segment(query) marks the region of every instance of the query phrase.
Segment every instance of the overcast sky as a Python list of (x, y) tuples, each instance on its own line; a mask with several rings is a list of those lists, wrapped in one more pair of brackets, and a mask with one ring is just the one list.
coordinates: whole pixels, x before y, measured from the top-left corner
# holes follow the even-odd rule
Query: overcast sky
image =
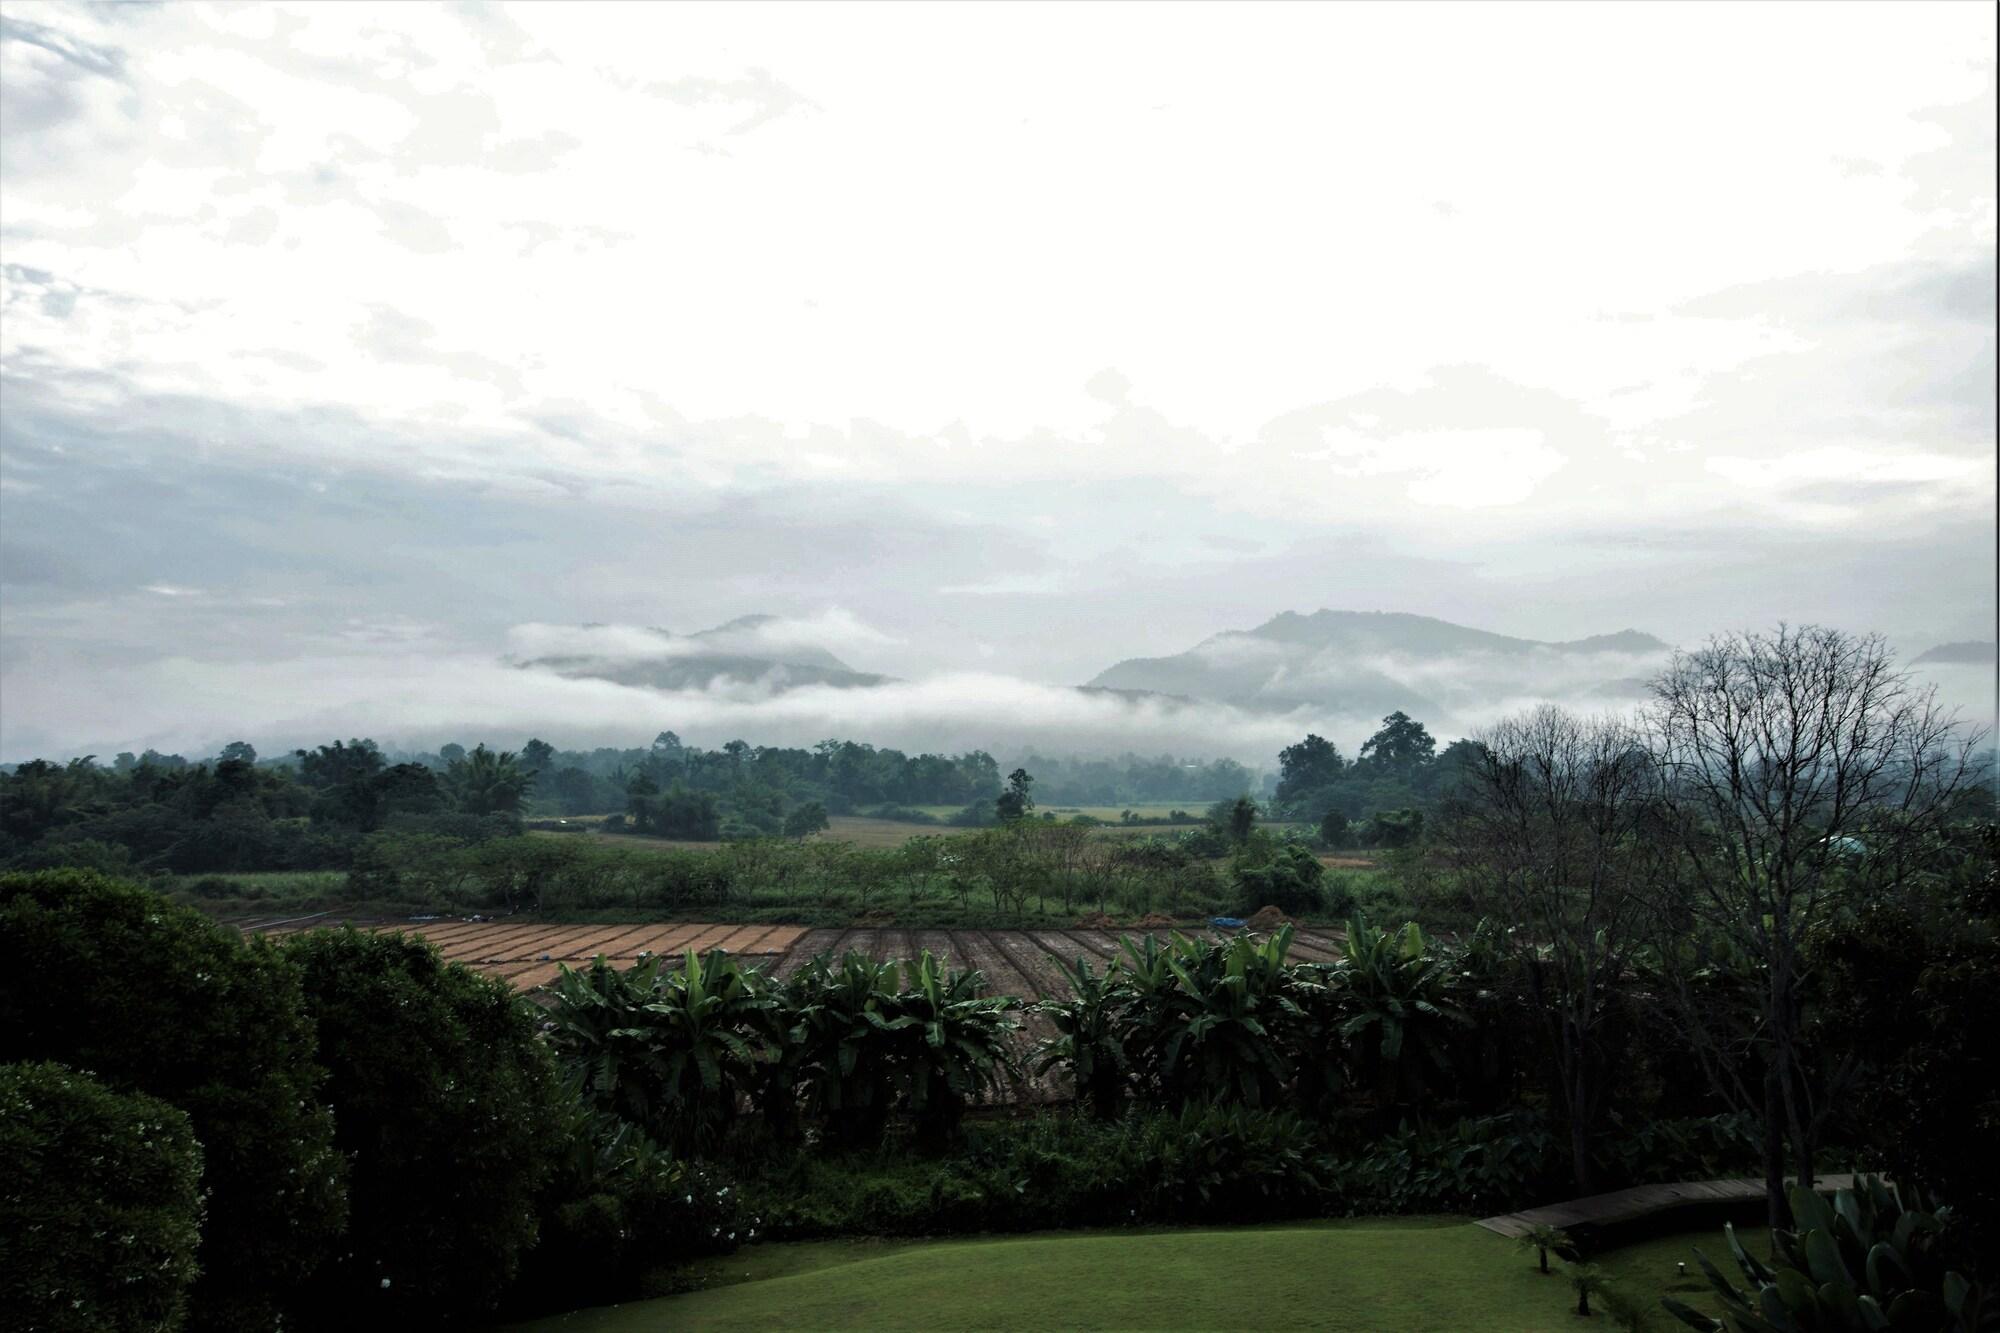
[[(1677, 642), (1784, 617), (1886, 632), (1907, 651), (1995, 632), (1995, 6), (1881, 5), (387, 5), (0, 5), (0, 758), (376, 719), (376, 733), (509, 713), (501, 677), (454, 701), (453, 680), (506, 652), (516, 626), (591, 621), (694, 630), (753, 611), (809, 619), (852, 666), (920, 680), (983, 674), (990, 708), (1294, 608), (1399, 609), (1542, 639), (1638, 628)], [(555, 722), (630, 716), (629, 699), (554, 706)]]

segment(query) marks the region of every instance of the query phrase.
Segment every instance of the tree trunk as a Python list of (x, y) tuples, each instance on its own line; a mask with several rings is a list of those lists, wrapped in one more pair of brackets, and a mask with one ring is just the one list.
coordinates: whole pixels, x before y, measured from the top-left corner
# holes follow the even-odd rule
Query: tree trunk
[(1580, 1097), (1572, 1105), (1570, 1118), (1572, 1163), (1575, 1185), (1580, 1195), (1590, 1195), (1593, 1191), (1590, 1151), (1591, 1134), (1585, 1122)]
[(1786, 1197), (1785, 1111), (1778, 1068), (1772, 1063), (1767, 1063), (1764, 1078), (1764, 1159), (1768, 1224), (1775, 1231), (1790, 1224), (1789, 1208)]

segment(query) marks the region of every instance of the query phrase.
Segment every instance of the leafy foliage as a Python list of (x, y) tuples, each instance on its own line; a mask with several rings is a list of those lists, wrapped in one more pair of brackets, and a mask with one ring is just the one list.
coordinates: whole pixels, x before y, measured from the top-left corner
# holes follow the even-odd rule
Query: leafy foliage
[(114, 1092), (88, 1076), (52, 1062), (0, 1065), (0, 1303), (16, 1326), (56, 1333), (95, 1333), (179, 1329), (185, 1314), (187, 1288), (194, 1281), (201, 1209), (201, 1152), (184, 1113), (151, 1096)]
[(1373, 1083), (1385, 1103), (1407, 1101), (1420, 1106), (1431, 1079), (1449, 1070), (1450, 1029), (1470, 1022), (1463, 1010), (1451, 1001), (1455, 964), (1447, 952), (1434, 948), (1416, 922), (1408, 923), (1394, 934), (1371, 926), (1359, 916), (1349, 920), (1344, 956), (1331, 970), (1329, 982), (1341, 991), (1346, 1015), (1339, 1032), (1350, 1043), (1358, 1076)]
[(0, 875), (0, 1061), (54, 1060), (90, 1072), (115, 1091), (147, 1093), (184, 1111), (204, 1149), (208, 1210), (199, 1257), (202, 1271), (190, 1295), (190, 1319), (205, 1327), (269, 1329), (291, 1292), (318, 1267), (340, 1231), (346, 1208), (342, 1163), (334, 1149), (332, 1117), (319, 1100), (323, 1073), (314, 1062), (314, 1032), (304, 1012), (298, 967), (266, 941), (251, 941), (135, 887), (76, 870)]
[(1720, 1319), (1706, 1316), (1671, 1298), (1663, 1303), (1684, 1325), (1717, 1333), (1860, 1333), (1867, 1331), (1971, 1333), (2000, 1326), (2000, 1311), (1986, 1306), (1981, 1288), (1945, 1266), (1939, 1256), (1943, 1217), (1905, 1205), (1897, 1189), (1872, 1176), (1836, 1193), (1831, 1203), (1809, 1189), (1794, 1187), (1788, 1195), (1796, 1230), (1773, 1230), (1773, 1260), (1768, 1264), (1750, 1254), (1727, 1228), (1728, 1247), (1748, 1288), (1737, 1286), (1697, 1249), (1696, 1257), (1723, 1307)]
[(1315, 915), (1324, 907), (1324, 899), (1319, 887), (1325, 868), (1309, 850), (1295, 843), (1287, 843), (1264, 849), (1267, 855), (1257, 856), (1247, 852), (1239, 857), (1234, 867), (1240, 909), (1247, 914), (1269, 905), (1289, 916)]
[(422, 939), (351, 931), (312, 931), (288, 941), (284, 952), (301, 970), (306, 1005), (328, 1075), (323, 1095), (333, 1106), (336, 1144), (349, 1161), (350, 1225), (339, 1255), (316, 1283), (320, 1313), (348, 1309), (356, 1319), (389, 1317), (404, 1323), (428, 1322), (489, 1309), (536, 1238), (536, 1197), (552, 1169), (559, 1088), (532, 1016), (506, 985), (445, 961)]

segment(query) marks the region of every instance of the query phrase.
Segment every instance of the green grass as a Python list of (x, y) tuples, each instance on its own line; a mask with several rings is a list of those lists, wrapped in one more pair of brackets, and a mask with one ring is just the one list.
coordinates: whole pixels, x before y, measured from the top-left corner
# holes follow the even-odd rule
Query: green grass
[[(1578, 1319), (1567, 1281), (1535, 1272), (1533, 1257), (1505, 1239), (1458, 1219), (1398, 1218), (1220, 1230), (1128, 1231), (904, 1243), (827, 1242), (757, 1247), (707, 1264), (690, 1277), (715, 1284), (687, 1294), (576, 1312), (515, 1326), (522, 1333), (638, 1333), (643, 1330), (782, 1328), (1070, 1329), (1304, 1329), (1518, 1333), (1615, 1327), (1608, 1316)], [(1602, 1257), (1606, 1272), (1654, 1309), (1692, 1243), (1720, 1241), (1705, 1234), (1652, 1241)]]

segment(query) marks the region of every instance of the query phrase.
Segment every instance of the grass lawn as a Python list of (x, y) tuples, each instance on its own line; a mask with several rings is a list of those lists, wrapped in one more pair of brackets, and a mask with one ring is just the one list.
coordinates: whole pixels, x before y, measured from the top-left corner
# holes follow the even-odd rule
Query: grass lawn
[[(642, 1331), (765, 1328), (810, 1329), (1306, 1329), (1518, 1333), (1615, 1327), (1610, 1317), (1577, 1318), (1567, 1281), (1535, 1273), (1532, 1254), (1461, 1219), (1395, 1218), (1214, 1230), (1127, 1231), (900, 1243), (832, 1242), (757, 1247), (707, 1265), (706, 1279), (719, 1284), (684, 1295), (580, 1311), (513, 1327), (520, 1333), (638, 1333)], [(1646, 1243), (1599, 1260), (1616, 1282), (1654, 1307), (1695, 1237), (1681, 1236)]]

